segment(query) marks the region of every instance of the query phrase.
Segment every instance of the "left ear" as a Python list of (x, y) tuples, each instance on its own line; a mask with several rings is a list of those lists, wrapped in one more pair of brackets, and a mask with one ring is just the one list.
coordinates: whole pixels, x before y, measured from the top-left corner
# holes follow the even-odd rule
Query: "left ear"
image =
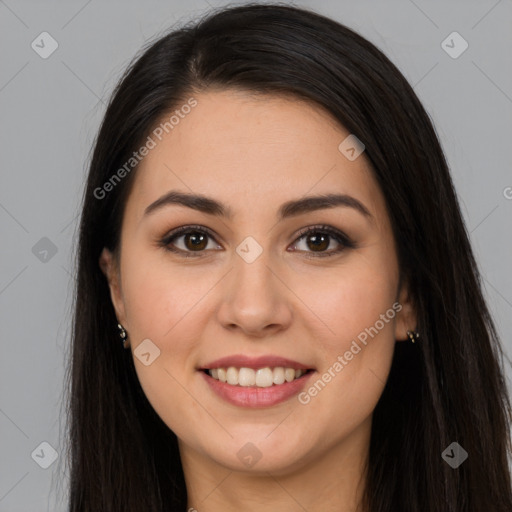
[(417, 322), (417, 314), (416, 307), (411, 298), (408, 279), (405, 279), (400, 289), (398, 301), (401, 306), (401, 310), (397, 312), (395, 324), (395, 339), (398, 341), (403, 341), (410, 340), (406, 332), (416, 330)]

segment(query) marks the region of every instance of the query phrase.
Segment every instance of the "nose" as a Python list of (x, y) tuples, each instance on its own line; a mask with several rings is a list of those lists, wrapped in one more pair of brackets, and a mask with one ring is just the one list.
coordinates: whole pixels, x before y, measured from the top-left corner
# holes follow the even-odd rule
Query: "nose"
[(221, 292), (222, 303), (218, 311), (218, 318), (223, 327), (231, 331), (239, 331), (252, 338), (261, 338), (288, 328), (292, 318), (292, 312), (290, 300), (291, 292), (280, 273), (277, 265), (272, 265), (267, 256), (268, 251), (264, 251), (254, 262), (249, 263), (237, 255), (234, 256), (234, 267), (225, 278)]

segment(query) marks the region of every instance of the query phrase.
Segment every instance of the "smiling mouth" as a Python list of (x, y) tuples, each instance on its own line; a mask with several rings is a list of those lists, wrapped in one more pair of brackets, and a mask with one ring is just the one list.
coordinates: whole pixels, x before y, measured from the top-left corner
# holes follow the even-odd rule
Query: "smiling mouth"
[(214, 379), (233, 386), (246, 387), (255, 387), (266, 388), (292, 382), (313, 371), (312, 369), (298, 369), (283, 367), (265, 367), (257, 369), (243, 367), (237, 368), (232, 366), (225, 368), (203, 369), (202, 371)]

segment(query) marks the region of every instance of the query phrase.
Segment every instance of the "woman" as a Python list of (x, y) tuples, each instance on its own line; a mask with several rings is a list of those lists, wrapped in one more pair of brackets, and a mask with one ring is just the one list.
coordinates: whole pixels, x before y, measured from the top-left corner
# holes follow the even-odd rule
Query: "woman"
[(444, 155), (427, 114), (401, 73), (376, 47), (346, 27), (310, 11), (279, 5), (250, 5), (222, 10), (153, 42), (129, 68), (113, 94), (94, 147), (81, 217), (70, 383), (70, 511), (294, 510), (504, 512), (512, 510), (512, 497), (508, 461), (510, 412), (497, 333), (482, 296), (479, 276)]

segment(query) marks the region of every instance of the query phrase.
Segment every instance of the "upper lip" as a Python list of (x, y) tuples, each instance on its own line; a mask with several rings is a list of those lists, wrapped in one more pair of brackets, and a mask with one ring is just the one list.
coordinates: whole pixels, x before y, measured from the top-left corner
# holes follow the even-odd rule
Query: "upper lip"
[(257, 357), (251, 357), (244, 355), (232, 355), (215, 360), (199, 368), (201, 370), (233, 367), (240, 368), (242, 367), (256, 369), (267, 367), (280, 367), (307, 370), (312, 368), (299, 362), (286, 358), (275, 355), (265, 355)]

